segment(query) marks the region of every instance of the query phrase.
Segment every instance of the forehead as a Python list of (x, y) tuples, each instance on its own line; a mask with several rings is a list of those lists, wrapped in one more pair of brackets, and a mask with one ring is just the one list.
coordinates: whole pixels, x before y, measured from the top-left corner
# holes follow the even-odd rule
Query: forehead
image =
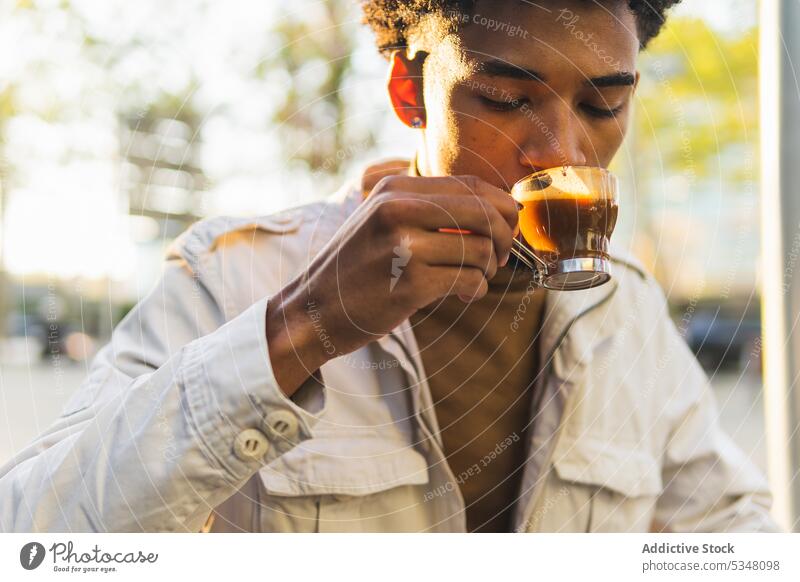
[(471, 14), (459, 14), (460, 30), (439, 46), (450, 52), (457, 52), (462, 76), (477, 73), (479, 61), (498, 60), (538, 71), (549, 77), (548, 72), (561, 76), (568, 75), (593, 77), (622, 72), (633, 72), (639, 47), (634, 16), (624, 2), (599, 2), (595, 0), (584, 0), (557, 2), (551, 1), (537, 2), (522, 0), (491, 1), (479, 0)]

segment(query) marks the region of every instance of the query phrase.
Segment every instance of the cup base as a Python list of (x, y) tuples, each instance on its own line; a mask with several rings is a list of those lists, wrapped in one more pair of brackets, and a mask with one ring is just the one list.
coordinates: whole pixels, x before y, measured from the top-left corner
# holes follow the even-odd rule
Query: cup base
[(608, 282), (611, 278), (609, 261), (603, 258), (585, 257), (578, 257), (557, 261), (549, 267), (547, 275), (543, 277), (542, 284), (545, 288), (553, 290), (581, 290), (599, 286)]

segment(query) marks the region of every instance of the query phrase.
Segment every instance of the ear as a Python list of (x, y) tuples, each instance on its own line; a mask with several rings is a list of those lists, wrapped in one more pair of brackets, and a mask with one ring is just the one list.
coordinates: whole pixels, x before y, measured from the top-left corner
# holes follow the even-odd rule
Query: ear
[[(423, 92), (423, 86), (422, 65), (428, 53), (418, 52), (413, 60), (408, 59), (404, 50), (393, 50), (390, 56), (390, 67), (387, 87), (390, 99), (394, 110), (399, 119), (407, 126), (416, 128), (425, 127), (425, 110)], [(415, 118), (420, 121), (421, 125), (414, 125)]]

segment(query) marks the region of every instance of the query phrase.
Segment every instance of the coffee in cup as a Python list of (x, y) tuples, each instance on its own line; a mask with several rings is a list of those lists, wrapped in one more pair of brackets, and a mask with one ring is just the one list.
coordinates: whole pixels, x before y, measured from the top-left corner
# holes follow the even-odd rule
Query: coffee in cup
[(541, 285), (546, 288), (560, 290), (580, 290), (602, 285), (611, 279), (608, 250), (610, 238), (616, 223), (618, 211), (618, 179), (604, 168), (584, 166), (563, 166), (540, 171), (525, 177), (514, 184), (511, 194), (523, 206), (519, 215), (519, 234), (514, 243), (514, 253), (524, 263), (538, 271)]

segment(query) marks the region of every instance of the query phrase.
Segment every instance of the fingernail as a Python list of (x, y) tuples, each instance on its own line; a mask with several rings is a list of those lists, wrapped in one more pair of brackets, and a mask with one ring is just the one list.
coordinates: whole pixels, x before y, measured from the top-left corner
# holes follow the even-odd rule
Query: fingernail
[(521, 203), (515, 200), (515, 202), (519, 211), (523, 210), (524, 209), (524, 205)]
[(510, 253), (506, 255), (505, 255), (504, 259), (501, 261), (500, 266), (503, 267), (508, 263), (510, 257)]

